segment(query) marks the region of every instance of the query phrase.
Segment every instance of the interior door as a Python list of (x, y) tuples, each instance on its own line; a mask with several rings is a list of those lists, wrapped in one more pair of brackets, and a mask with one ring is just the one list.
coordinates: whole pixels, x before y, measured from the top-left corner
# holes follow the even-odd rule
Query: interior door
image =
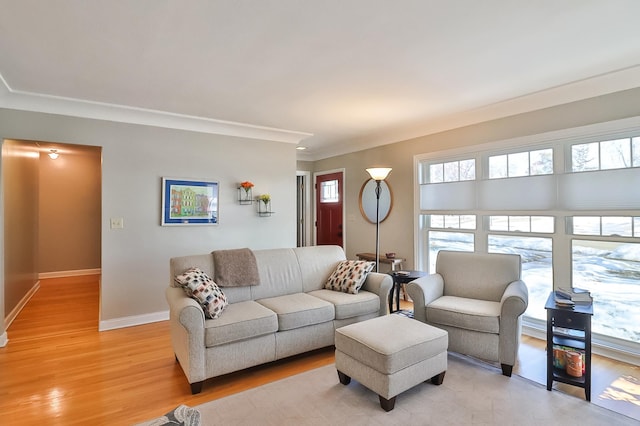
[(316, 241), (317, 245), (338, 245), (343, 247), (343, 172), (335, 172), (316, 176), (315, 189), (316, 187)]

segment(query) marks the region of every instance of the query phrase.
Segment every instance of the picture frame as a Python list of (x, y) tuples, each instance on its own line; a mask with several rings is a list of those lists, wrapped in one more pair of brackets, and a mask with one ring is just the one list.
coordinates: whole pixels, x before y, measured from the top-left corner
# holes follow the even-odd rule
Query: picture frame
[(162, 203), (161, 226), (199, 225), (217, 225), (219, 220), (219, 185), (217, 181), (182, 178), (172, 178), (162, 177)]

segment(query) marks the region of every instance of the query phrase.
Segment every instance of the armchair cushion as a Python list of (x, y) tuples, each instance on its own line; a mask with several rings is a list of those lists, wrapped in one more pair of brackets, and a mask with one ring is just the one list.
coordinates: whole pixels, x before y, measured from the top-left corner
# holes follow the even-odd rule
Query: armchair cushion
[(451, 296), (444, 296), (437, 299), (433, 302), (427, 305), (427, 317), (430, 323), (450, 326), (489, 333), (499, 334), (500, 322), (499, 320), (501, 307), (500, 303), (496, 302)]

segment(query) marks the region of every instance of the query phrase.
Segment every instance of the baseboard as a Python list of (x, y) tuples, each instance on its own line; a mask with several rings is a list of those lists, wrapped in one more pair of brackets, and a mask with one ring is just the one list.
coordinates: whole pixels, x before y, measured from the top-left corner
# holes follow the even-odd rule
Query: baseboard
[(0, 347), (4, 347), (7, 345), (8, 341), (8, 339), (6, 331), (1, 335), (0, 336)]
[(165, 321), (169, 319), (169, 311), (156, 312), (155, 313), (131, 316), (101, 321), (99, 323), (99, 331), (104, 331), (128, 327), (141, 325), (156, 322)]
[(28, 302), (34, 295), (40, 287), (40, 283), (38, 280), (34, 285), (25, 295), (8, 315), (7, 314), (4, 320), (4, 329), (7, 330), (17, 316)]
[(56, 278), (60, 278), (77, 276), (92, 275), (101, 274), (101, 268), (97, 268), (93, 269), (73, 270), (65, 271), (43, 272), (38, 275), (39, 279)]

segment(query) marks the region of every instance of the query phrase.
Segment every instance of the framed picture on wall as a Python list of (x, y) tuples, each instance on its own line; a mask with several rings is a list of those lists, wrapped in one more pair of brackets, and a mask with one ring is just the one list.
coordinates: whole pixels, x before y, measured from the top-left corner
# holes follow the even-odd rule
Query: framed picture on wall
[(185, 225), (218, 225), (219, 187), (218, 182), (206, 180), (199, 180), (184, 178), (168, 178), (162, 177), (162, 226)]

